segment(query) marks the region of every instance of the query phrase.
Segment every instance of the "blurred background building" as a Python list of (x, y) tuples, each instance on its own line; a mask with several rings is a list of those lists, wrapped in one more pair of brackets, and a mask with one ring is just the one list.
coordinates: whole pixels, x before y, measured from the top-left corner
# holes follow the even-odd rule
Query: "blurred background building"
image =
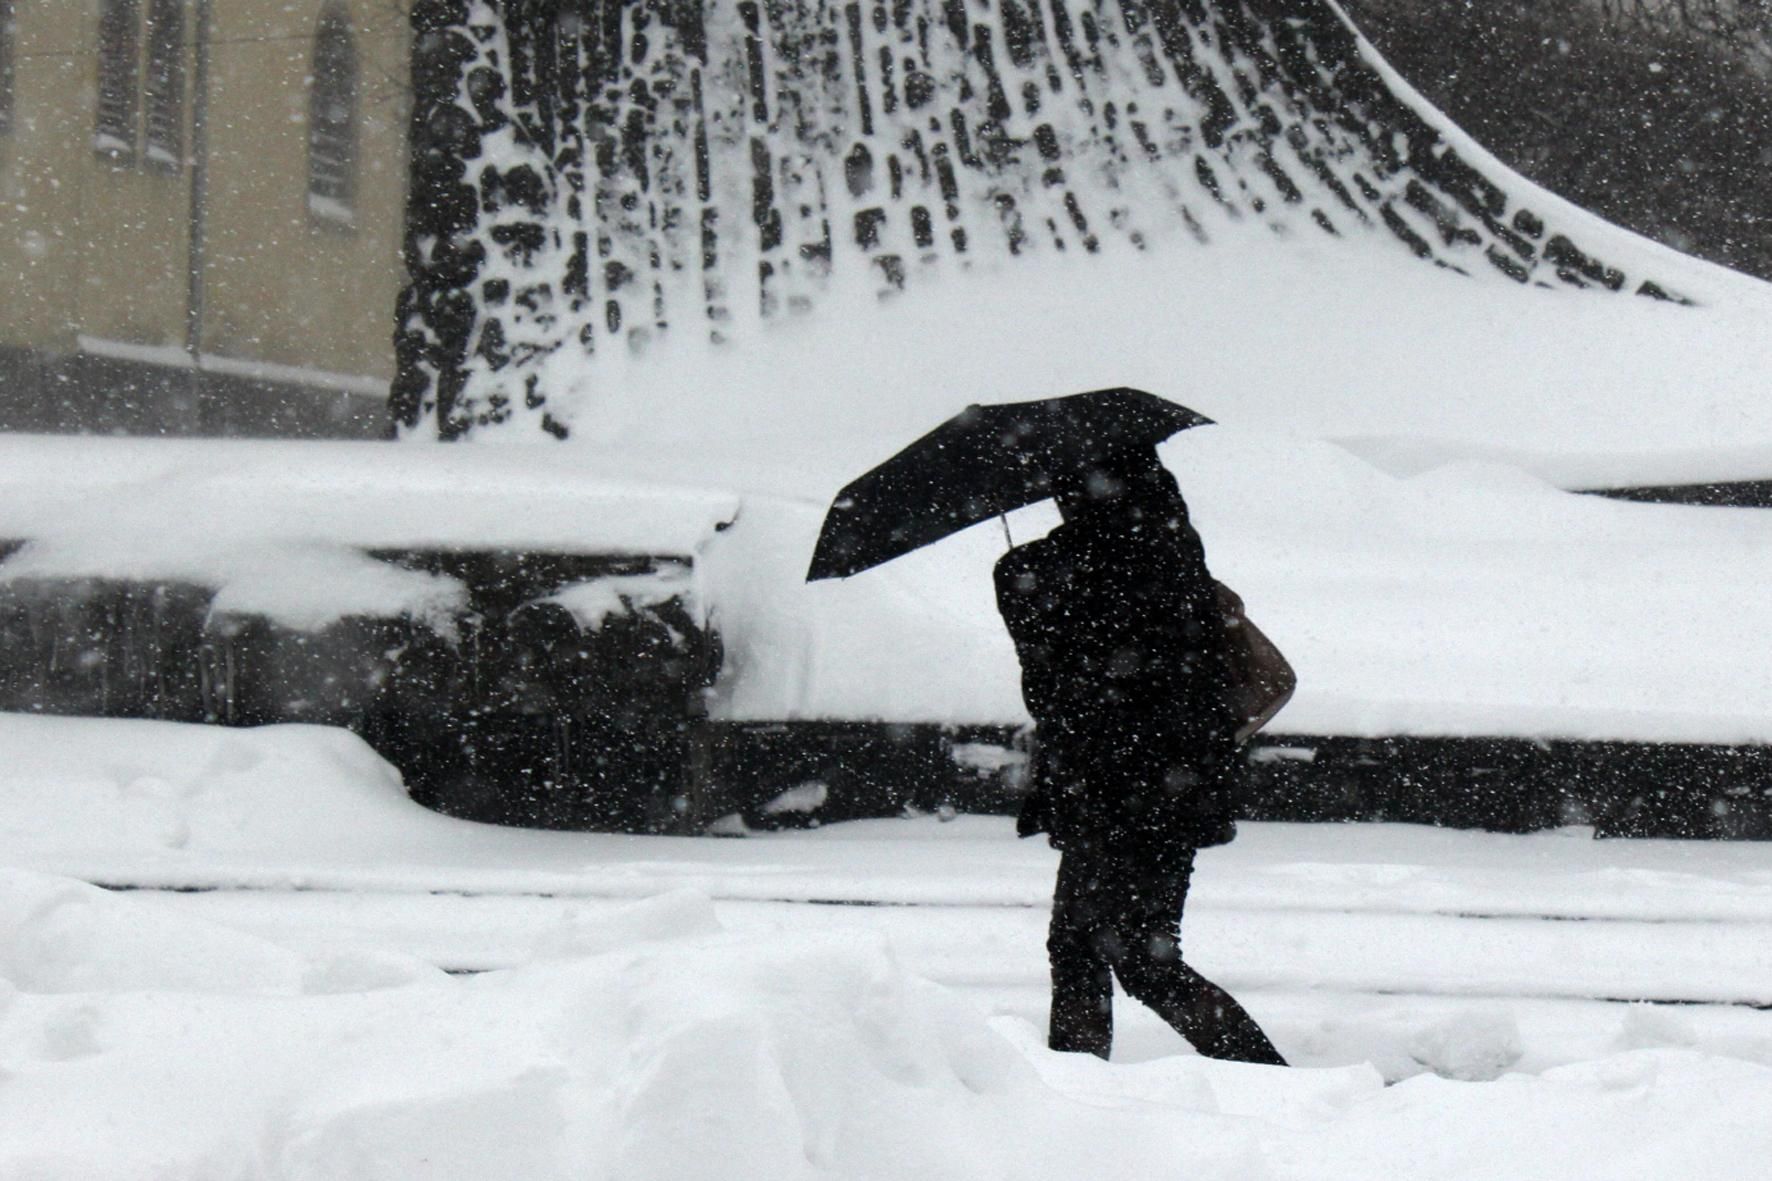
[(83, 4), (0, 0), (0, 271), (7, 291), (0, 320), (0, 427), (17, 430), (372, 437), (386, 433), (386, 391), (392, 368), (391, 315), (400, 284), (408, 37), (403, 4), (394, 0), (92, 0)]

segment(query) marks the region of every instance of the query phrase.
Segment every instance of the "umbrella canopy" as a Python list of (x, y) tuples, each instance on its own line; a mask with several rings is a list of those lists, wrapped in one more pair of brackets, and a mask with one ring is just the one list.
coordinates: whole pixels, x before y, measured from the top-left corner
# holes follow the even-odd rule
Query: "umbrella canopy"
[(1110, 456), (1148, 449), (1180, 430), (1212, 422), (1203, 415), (1144, 391), (1119, 387), (1042, 400), (972, 405), (843, 488), (827, 513), (806, 580), (850, 576), (940, 539), (976, 523), (1050, 497), (1056, 473), (1084, 473)]

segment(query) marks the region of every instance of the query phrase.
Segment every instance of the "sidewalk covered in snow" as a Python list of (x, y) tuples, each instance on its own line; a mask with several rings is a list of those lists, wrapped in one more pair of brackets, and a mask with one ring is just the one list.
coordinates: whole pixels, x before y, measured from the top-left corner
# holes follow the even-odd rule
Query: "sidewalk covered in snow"
[(160, 723), (0, 718), (12, 759), (0, 773), (0, 829), (11, 865), (0, 874), (0, 1174), (59, 1179), (260, 1173), (281, 1178), (538, 1177), (898, 1178), (909, 1161), (932, 1177), (1099, 1175), (1322, 1178), (1438, 1176), (1459, 1168), (1507, 1178), (1757, 1176), (1771, 1147), (1760, 1114), (1772, 1081), (1772, 858), (1761, 843), (1593, 842), (1580, 830), (1513, 837), (1390, 825), (1249, 825), (1236, 843), (1204, 855), (1185, 931), (1189, 958), (1240, 994), (1299, 1068), (1286, 1071), (1201, 1060), (1150, 1014), (1129, 1006), (1113, 1064), (1044, 1050), (1044, 903), (1055, 858), (999, 819), (920, 817), (729, 841), (513, 831), (435, 816), (407, 800), (390, 769), (348, 733), (295, 726), (246, 732)]

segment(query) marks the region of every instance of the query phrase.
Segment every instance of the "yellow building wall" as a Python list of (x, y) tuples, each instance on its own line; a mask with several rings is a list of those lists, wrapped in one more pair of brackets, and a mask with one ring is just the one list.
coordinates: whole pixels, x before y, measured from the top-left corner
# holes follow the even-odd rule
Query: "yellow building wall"
[(386, 379), (392, 376), (393, 312), (403, 276), (400, 254), (406, 171), (405, 134), (408, 110), (408, 28), (404, 2), (397, 0), (352, 0), (347, 6), (358, 56), (358, 171), (354, 221), (349, 227), (309, 211), (307, 196), (307, 83), (322, 0), (217, 0), (211, 72), (204, 336), (204, 351), (236, 359)]
[[(113, 328), (132, 317), (129, 307), (139, 308), (147, 343), (164, 343), (163, 322), (182, 323), (182, 292), (167, 309), (149, 311), (131, 294), (136, 283), (164, 299), (167, 275), (139, 272), (144, 256), (164, 268), (166, 256), (165, 234), (182, 234), (183, 217), (167, 226), (147, 187), (133, 186), (151, 205), (125, 213), (127, 227), (100, 225), (103, 211), (111, 208), (117, 180), (93, 151), (94, 97), (96, 90), (96, 4), (17, 3), (15, 9), (13, 128), (0, 137), (0, 275), (6, 288), (0, 318), (0, 343), (71, 352), (82, 318), (82, 294), (88, 284), (102, 291), (108, 274), (125, 281), (114, 296), (117, 312), (105, 318)], [(136, 261), (135, 269), (106, 259), (105, 250), (121, 250)]]
[[(307, 200), (307, 85), (322, 0), (212, 0), (202, 350), (208, 356), (381, 380), (392, 376), (393, 309), (403, 278), (400, 254), (406, 168), (408, 42), (406, 0), (351, 0), (347, 7), (358, 55), (358, 173), (354, 223), (348, 227), (310, 212)], [(82, 337), (176, 350), (186, 343), (192, 170), (169, 173), (108, 160), (94, 150), (98, 4), (93, 0), (23, 0), (16, 5), (13, 130), (0, 138), (0, 344), (68, 353)], [(185, 145), (189, 154), (196, 71), (194, 49), (186, 58)], [(197, 35), (197, 6), (186, 0), (186, 41)]]
[[(133, 160), (116, 161), (100, 154), (93, 145), (98, 80), (98, 3), (67, 5), (14, 5), (80, 13), (80, 20), (64, 20), (68, 27), (78, 29), (79, 41), (69, 47), (78, 66), (79, 120), (65, 138), (75, 169), (77, 200), (74, 222), (75, 273), (70, 327), (80, 335), (176, 350), (184, 345), (188, 265), (189, 167), (168, 171), (146, 166), (142, 116), (146, 103), (141, 91), (146, 55), (146, 30), (138, 36), (136, 142)], [(185, 53), (187, 150), (193, 53)], [(195, 25), (187, 12), (187, 42)]]

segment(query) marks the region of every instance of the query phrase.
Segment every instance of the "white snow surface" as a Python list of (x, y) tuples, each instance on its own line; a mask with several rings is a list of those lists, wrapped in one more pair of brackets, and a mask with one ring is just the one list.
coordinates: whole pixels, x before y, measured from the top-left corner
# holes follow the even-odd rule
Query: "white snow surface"
[(68, 555), (56, 563), (45, 559), (37, 572), (154, 577), (177, 577), (200, 556), (246, 543), (316, 541), (367, 548), (504, 548), (554, 551), (584, 549), (621, 554), (688, 553), (737, 510), (735, 494), (700, 484), (612, 478), (568, 448), (461, 447), (452, 445), (77, 437), (7, 434), (0, 440), (0, 537), (54, 540)]
[[(1579, 830), (1506, 838), (1392, 826), (1249, 825), (1237, 843), (1202, 855), (1187, 922), (1188, 958), (1243, 998), (1298, 1069), (1205, 1062), (1128, 1005), (1113, 1064), (1042, 1048), (1043, 914), (1054, 857), (995, 818), (908, 819), (730, 842), (493, 830), (417, 809), (391, 770), (349, 734), (309, 726), (238, 730), (0, 716), (0, 1179), (38, 1181), (786, 1178), (1623, 1178), (1763, 1179), (1772, 1151), (1772, 861), (1765, 845), (1589, 842)], [(572, 445), (484, 448), (0, 438), (0, 538), (31, 539), (0, 576), (185, 578), (218, 591), (217, 607), (313, 628), (354, 612), (447, 618), (460, 586), (371, 567), (362, 548), (516, 548), (694, 556), (698, 594), (727, 639), (719, 717), (1021, 721), (1013, 656), (989, 601), (989, 569), (1004, 542), (995, 523), (838, 585), (799, 583), (823, 509), (840, 486), (963, 405), (1129, 383), (1173, 397), (1221, 421), (1166, 446), (1214, 563), (1300, 669), (1301, 689), (1275, 729), (1343, 733), (1489, 733), (1723, 741), (1772, 739), (1772, 682), (1754, 641), (1771, 627), (1772, 518), (1746, 511), (1658, 508), (1573, 497), (1564, 488), (1772, 477), (1772, 304), (1765, 287), (1662, 251), (1536, 193), (1599, 256), (1696, 299), (1694, 308), (1435, 272), (1390, 249), (1218, 225), (1213, 248), (918, 277), (908, 297), (882, 304), (841, 271), (815, 317), (733, 328), (739, 349), (674, 338), (640, 360), (609, 353), (550, 398), (572, 418)], [(1018, 541), (1052, 524), (1039, 508), (1008, 522)], [(90, 882), (208, 892), (101, 891)]]
[(600, 630), (611, 617), (624, 614), (645, 614), (679, 597), (693, 600), (695, 593), (693, 569), (672, 568), (653, 573), (607, 577), (566, 587), (543, 600), (560, 605), (571, 615), (581, 630), (592, 632)]
[[(1498, 276), (1438, 272), (1397, 251), (1248, 229), (1208, 248), (1099, 260), (1031, 260), (1009, 272), (926, 276), (900, 300), (854, 305), (753, 334), (729, 352), (681, 340), (641, 360), (600, 358), (578, 422), (586, 443), (635, 471), (698, 473), (789, 502), (753, 516), (708, 554), (721, 571), (733, 667), (717, 709), (741, 718), (820, 716), (997, 721), (1020, 719), (1015, 662), (990, 601), (989, 567), (1005, 545), (996, 521), (841, 584), (797, 585), (822, 512), (837, 489), (969, 401), (1017, 400), (1127, 383), (1173, 397), (1224, 424), (1180, 434), (1163, 451), (1192, 507), (1212, 565), (1299, 668), (1299, 693), (1271, 726), (1277, 732), (1472, 734), (1724, 742), (1772, 737), (1772, 678), (1752, 654), (1772, 534), (1762, 513), (1604, 503), (1563, 488), (1756, 478), (1772, 473), (1772, 411), (1761, 376), (1772, 369), (1772, 287), (1671, 253), (1565, 207), (1592, 235), (1589, 245), (1635, 272), (1654, 271), (1701, 303), (1685, 308), (1632, 296), (1520, 288)], [(1049, 509), (1010, 528), (1023, 541), (1049, 526)]]
[[(1638, 505), (1566, 493), (1505, 465), (1460, 462), (1405, 479), (1386, 474), (1331, 443), (1211, 426), (1177, 435), (1162, 453), (1184, 484), (1214, 572), (1244, 595), (1250, 616), (1277, 642), (1299, 671), (1299, 692), (1269, 729), (1299, 734), (1508, 734), (1534, 737), (1728, 742), (1772, 740), (1772, 673), (1747, 638), (1772, 627), (1757, 590), (1772, 574), (1772, 515), (1746, 510)], [(716, 710), (729, 718), (884, 717), (893, 720), (1016, 721), (1023, 718), (1016, 661), (995, 611), (989, 570), (1007, 543), (996, 521), (849, 580), (802, 585), (797, 571), (819, 528), (820, 508), (783, 505), (708, 550), (707, 567), (733, 673), (720, 684)], [(1014, 540), (1026, 541), (1054, 523), (1051, 506), (1036, 506), (1008, 521)]]
[(364, 551), (499, 549), (622, 555), (692, 555), (739, 507), (732, 491), (602, 477), (564, 451), (375, 444), (109, 439), (8, 435), (0, 438), (0, 537), (30, 543), (0, 568), (0, 579), (109, 578), (186, 581), (218, 591), (215, 611), (263, 614), (295, 627), (318, 627), (347, 614), (439, 616), (465, 605), (464, 589), (453, 579), (405, 571), (366, 557)]
[[(1116, 1062), (1049, 1053), (1039, 1023), (1051, 853), (992, 818), (868, 822), (780, 838), (676, 840), (500, 830), (430, 815), (404, 799), (394, 774), (349, 734), (304, 726), (238, 732), (158, 723), (0, 717), (0, 829), (12, 868), (0, 869), (0, 1176), (28, 1181), (119, 1179), (709, 1178), (1227, 1178), (1761, 1178), (1772, 1143), (1772, 1014), (1702, 1001), (1768, 999), (1772, 864), (1764, 846), (1589, 842), (1570, 832), (1511, 838), (1386, 826), (1260, 826), (1202, 859), (1188, 920), (1189, 957), (1241, 995), (1296, 1064), (1289, 1070), (1205, 1061), (1127, 1003)], [(193, 884), (256, 883), (257, 890), (190, 894), (103, 891), (81, 881), (156, 866)], [(477, 938), (498, 950), (492, 972), (445, 976)], [(1692, 1002), (1671, 1010), (1582, 1000), (1631, 991)], [(1489, 893), (1525, 908), (1517, 920), (1477, 919)], [(845, 896), (922, 903), (891, 907), (805, 906)], [(1652, 922), (1605, 921), (1607, 903), (1653, 914)], [(1533, 907), (1589, 922), (1527, 919)]]
[[(751, 490), (747, 518), (707, 550), (706, 564), (730, 654), (715, 713), (732, 718), (879, 717), (891, 720), (1022, 721), (1017, 667), (991, 600), (990, 567), (1007, 543), (996, 521), (840, 583), (799, 583), (823, 510), (839, 487), (970, 401), (1015, 400), (1128, 383), (1173, 397), (1223, 424), (1179, 434), (1161, 452), (1189, 500), (1215, 573), (1233, 586), (1300, 671), (1298, 694), (1269, 728), (1290, 733), (1482, 735), (1731, 742), (1772, 739), (1772, 677), (1742, 638), (1767, 628), (1755, 590), (1772, 570), (1772, 518), (1752, 511), (1636, 505), (1573, 495), (1565, 488), (1754, 478), (1772, 473), (1772, 410), (1759, 376), (1772, 367), (1772, 288), (1654, 246), (1565, 207), (1613, 257), (1656, 271), (1702, 304), (1685, 308), (1629, 296), (1519, 288), (1500, 277), (1436, 272), (1407, 257), (1309, 237), (1276, 241), (1253, 229), (1218, 248), (1091, 261), (1048, 259), (998, 273), (925, 277), (903, 298), (758, 332), (729, 353), (683, 341), (641, 361), (600, 359), (579, 444), (619, 471), (694, 474)], [(1048, 504), (1009, 517), (1015, 542), (1039, 535), (1056, 520)]]
[[(1298, 667), (1301, 687), (1271, 728), (1288, 733), (1461, 734), (1723, 742), (1772, 740), (1772, 675), (1750, 638), (1772, 631), (1772, 517), (1755, 511), (1644, 506), (1571, 495), (1565, 488), (1772, 476), (1770, 288), (1586, 220), (1595, 249), (1695, 298), (1695, 308), (1606, 293), (1521, 288), (1498, 276), (1463, 276), (1418, 265), (1407, 253), (1229, 226), (1215, 248), (1096, 260), (1032, 259), (1009, 270), (922, 277), (900, 300), (837, 288), (815, 315), (745, 329), (729, 347), (676, 338), (643, 358), (604, 354), (583, 372), (573, 442), (530, 446), (316, 444), (0, 437), (0, 536), (31, 539), (0, 575), (183, 578), (219, 589), (216, 606), (314, 629), (346, 614), (405, 614), (443, 624), (463, 593), (450, 579), (380, 570), (362, 548), (505, 548), (693, 557), (695, 602), (721, 630), (728, 659), (711, 705), (716, 718), (1023, 723), (1017, 666), (991, 601), (989, 568), (1006, 544), (996, 521), (844, 582), (801, 582), (824, 510), (840, 487), (968, 402), (1020, 399), (1128, 383), (1178, 399), (1224, 424), (1180, 434), (1162, 452), (1189, 499), (1213, 566)], [(1050, 527), (1050, 505), (1011, 517), (1016, 541)]]

